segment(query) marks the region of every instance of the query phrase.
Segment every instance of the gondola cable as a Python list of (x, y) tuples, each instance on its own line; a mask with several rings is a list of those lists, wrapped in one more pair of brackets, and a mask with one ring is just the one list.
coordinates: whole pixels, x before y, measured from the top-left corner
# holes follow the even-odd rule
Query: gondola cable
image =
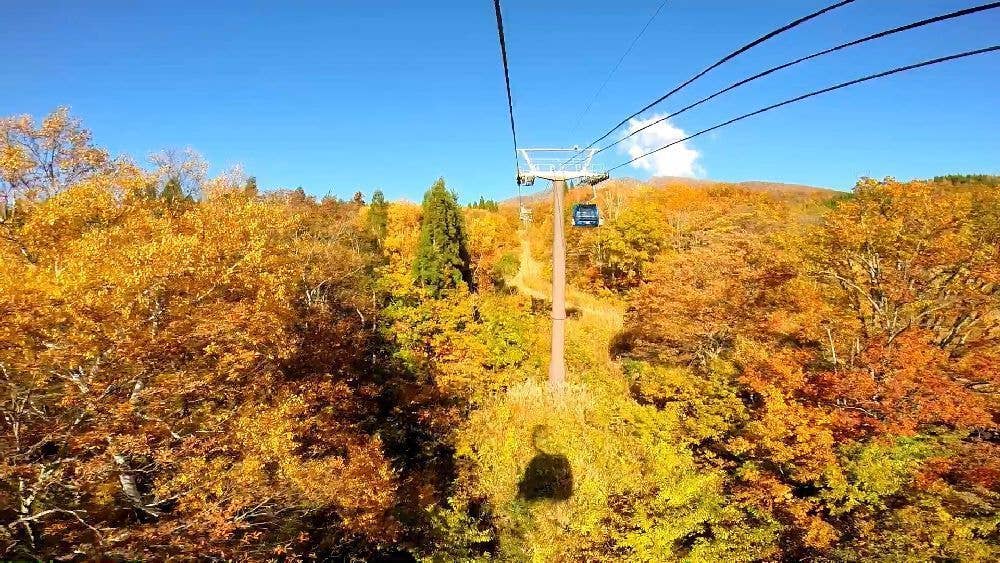
[(649, 128), (681, 114), (734, 89), (778, 71), (818, 57), (898, 33), (911, 30), (928, 25), (992, 9), (1000, 8), (1000, 2), (992, 2), (918, 21), (879, 32), (817, 52), (771, 68), (734, 83), (729, 86), (684, 107), (677, 111), (655, 120), (629, 132), (619, 139), (597, 150), (594, 154), (598, 154)]
[(856, 0), (841, 0), (790, 22), (752, 41), (730, 53), (642, 108), (624, 119), (567, 160), (568, 162), (610, 136), (622, 126), (626, 124), (633, 118), (660, 103), (714, 69), (757, 46), (785, 32), (793, 29), (809, 21), (841, 7), (852, 3)]
[(802, 100), (850, 86), (903, 72), (967, 57), (994, 52), (1000, 50), (1000, 44), (988, 47), (960, 53), (895, 68), (890, 70), (856, 79), (804, 94), (745, 114), (708, 128), (645, 153), (608, 169), (608, 172), (621, 168), (661, 151), (704, 134), (743, 120)]
[(517, 140), (512, 98), (508, 60), (505, 37), (502, 18), (500, 0), (494, 0), (495, 13), (496, 17), (498, 35), (504, 74), (509, 113), (510, 127), (512, 135), (515, 160), (515, 171), (518, 178), (520, 174), (517, 153), (518, 145)]

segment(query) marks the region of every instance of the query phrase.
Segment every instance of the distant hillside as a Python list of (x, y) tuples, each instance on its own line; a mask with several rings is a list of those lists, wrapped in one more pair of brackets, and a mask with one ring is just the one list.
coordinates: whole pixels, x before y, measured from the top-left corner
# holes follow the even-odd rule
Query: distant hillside
[[(654, 177), (647, 181), (642, 181), (632, 178), (616, 178), (603, 183), (598, 187), (635, 187), (641, 185), (666, 188), (670, 186), (709, 187), (720, 185), (729, 185), (752, 191), (768, 192), (779, 196), (800, 197), (832, 196), (842, 192), (828, 188), (804, 185), (762, 181), (725, 182), (715, 180), (670, 176), (666, 177)], [(524, 193), (523, 198), (526, 202), (533, 202), (548, 198), (551, 192), (548, 188), (536, 192)], [(503, 200), (502, 204), (517, 204), (517, 197)], [(547, 188), (548, 181), (538, 180), (541, 185)]]

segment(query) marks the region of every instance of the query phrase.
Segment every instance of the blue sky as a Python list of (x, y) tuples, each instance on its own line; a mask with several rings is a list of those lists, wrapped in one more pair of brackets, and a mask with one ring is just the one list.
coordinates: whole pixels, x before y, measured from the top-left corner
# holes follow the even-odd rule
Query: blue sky
[[(304, 187), (309, 193), (348, 196), (381, 187), (389, 197), (416, 199), (440, 175), (466, 200), (514, 195), (511, 145), (492, 3), (488, 0), (273, 2), (57, 2), (16, 0), (5, 6), (5, 49), (0, 61), (0, 115), (44, 113), (65, 104), (93, 130), (97, 143), (140, 159), (161, 148), (195, 147), (219, 170), (240, 162), (265, 187)], [(771, 180), (848, 189), (860, 175), (912, 178), (952, 172), (1000, 173), (1000, 55), (988, 54), (869, 83), (784, 108), (691, 141), (679, 169), (720, 180)], [(519, 136), (523, 146), (586, 144), (619, 120), (743, 43), (826, 4), (829, 0), (770, 0), (766, 2), (670, 0), (573, 134), (573, 125), (598, 86), (661, 0), (507, 0), (503, 2)], [(933, 26), (831, 55), (758, 81), (679, 117), (671, 126), (688, 133), (799, 93), (904, 64), (1000, 42), (1000, 9)], [(662, 105), (666, 112), (766, 67), (879, 30), (980, 3), (986, 0), (860, 0), (762, 45), (707, 76)], [(610, 166), (628, 158), (614, 152), (604, 162)], [(625, 175), (648, 177), (650, 170), (631, 169)]]

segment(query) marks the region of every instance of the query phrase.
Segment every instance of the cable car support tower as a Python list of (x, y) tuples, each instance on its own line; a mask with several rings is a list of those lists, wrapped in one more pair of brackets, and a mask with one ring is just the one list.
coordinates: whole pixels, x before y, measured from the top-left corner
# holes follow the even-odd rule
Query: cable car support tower
[(564, 203), (568, 180), (578, 179), (588, 184), (594, 184), (608, 178), (607, 174), (592, 169), (592, 162), (596, 149), (590, 148), (581, 151), (578, 147), (568, 148), (517, 148), (520, 157), (526, 165), (526, 170), (518, 169), (517, 185), (532, 185), (537, 177), (551, 181), (553, 209), (552, 284), (552, 305), (551, 356), (549, 368), (549, 384), (552, 389), (562, 389), (566, 380), (565, 349), (566, 300), (566, 248), (564, 228), (565, 218)]

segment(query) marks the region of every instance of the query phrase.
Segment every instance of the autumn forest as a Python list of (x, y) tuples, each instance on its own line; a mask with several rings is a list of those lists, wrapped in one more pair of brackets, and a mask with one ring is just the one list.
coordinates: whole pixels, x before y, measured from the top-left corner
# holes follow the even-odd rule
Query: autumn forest
[(66, 109), (39, 119), (13, 115), (0, 123), (0, 559), (42, 560), (535, 561), (997, 561), (1000, 550), (1000, 176), (950, 175), (919, 181), (861, 178), (852, 192), (773, 186), (616, 179), (568, 191), (569, 203), (597, 199), (604, 224), (591, 230), (568, 227), (568, 384), (559, 390), (547, 386), (552, 205), (545, 195), (530, 199), (531, 221), (522, 221), (515, 201), (462, 204), (443, 178), (413, 179), (427, 191), (422, 204), (388, 200), (378, 191), (343, 199), (263, 186), (240, 168), (213, 177), (194, 150), (111, 156)]

